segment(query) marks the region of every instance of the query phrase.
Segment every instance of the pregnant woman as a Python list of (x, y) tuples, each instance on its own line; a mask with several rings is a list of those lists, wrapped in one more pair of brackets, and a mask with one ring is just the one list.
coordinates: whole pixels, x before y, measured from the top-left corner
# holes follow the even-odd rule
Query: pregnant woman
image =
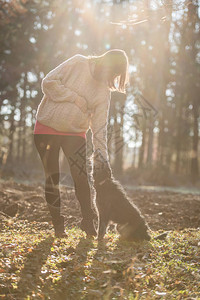
[(123, 50), (115, 49), (108, 51), (102, 55), (98, 56), (90, 56), (76, 55), (63, 62), (45, 76), (42, 81), (42, 91), (44, 95), (38, 107), (36, 117), (36, 122), (34, 132), (34, 141), (42, 162), (45, 174), (45, 196), (49, 210), (51, 215), (56, 237), (62, 237), (66, 236), (64, 226), (64, 216), (61, 215), (60, 207), (61, 203), (59, 189), (59, 152), (61, 147), (69, 163), (71, 173), (74, 183), (76, 196), (81, 206), (82, 219), (80, 227), (89, 235), (97, 235), (92, 221), (95, 215), (92, 209), (89, 184), (86, 169), (86, 132), (91, 127), (92, 135), (93, 149), (100, 151), (101, 155), (108, 161), (107, 142), (107, 125), (111, 90), (116, 90), (121, 92), (125, 92), (125, 86), (128, 81), (128, 59), (126, 54)]

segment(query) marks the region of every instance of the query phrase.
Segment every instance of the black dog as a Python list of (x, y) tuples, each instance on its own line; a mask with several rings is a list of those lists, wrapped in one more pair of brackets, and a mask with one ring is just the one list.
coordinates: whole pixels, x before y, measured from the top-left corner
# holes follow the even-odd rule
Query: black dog
[[(110, 168), (108, 162), (104, 160), (102, 156), (96, 153), (94, 157), (94, 184), (96, 191), (96, 204), (98, 211), (99, 216), (98, 229), (98, 239), (101, 240), (104, 236), (109, 222), (112, 221), (117, 224), (117, 228), (122, 238), (127, 240), (134, 241), (150, 240), (150, 236), (147, 232), (149, 228), (138, 208), (133, 204), (131, 202), (120, 183), (114, 179)], [(101, 161), (99, 164), (99, 160)]]

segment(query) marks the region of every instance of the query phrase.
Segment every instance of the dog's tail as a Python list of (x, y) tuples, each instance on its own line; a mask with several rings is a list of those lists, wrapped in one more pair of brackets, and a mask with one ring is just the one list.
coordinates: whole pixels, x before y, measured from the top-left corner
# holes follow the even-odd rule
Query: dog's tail
[(165, 232), (161, 234), (156, 236), (155, 238), (154, 236), (154, 239), (159, 240), (165, 240), (169, 232)]

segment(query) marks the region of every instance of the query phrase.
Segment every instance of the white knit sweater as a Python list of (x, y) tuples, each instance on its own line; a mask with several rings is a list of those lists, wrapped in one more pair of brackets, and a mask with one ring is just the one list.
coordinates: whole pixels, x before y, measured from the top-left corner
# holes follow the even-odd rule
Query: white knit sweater
[(39, 122), (45, 125), (53, 128), (59, 131), (66, 132), (86, 132), (90, 127), (93, 134), (93, 143), (95, 150), (99, 149), (106, 160), (108, 160), (107, 143), (107, 123), (110, 101), (110, 91), (107, 84), (98, 81), (93, 78), (90, 69), (88, 56), (76, 55), (62, 63), (46, 75), (42, 81), (42, 91), (44, 95), (38, 107), (36, 117)]

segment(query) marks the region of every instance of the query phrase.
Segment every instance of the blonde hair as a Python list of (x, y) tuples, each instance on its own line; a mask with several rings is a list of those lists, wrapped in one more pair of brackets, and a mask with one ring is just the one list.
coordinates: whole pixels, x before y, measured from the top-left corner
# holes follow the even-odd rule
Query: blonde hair
[(104, 81), (107, 80), (108, 85), (111, 90), (113, 90), (121, 92), (125, 92), (126, 84), (128, 83), (129, 79), (128, 71), (129, 63), (128, 58), (124, 50), (116, 49), (112, 49), (114, 50), (110, 50), (99, 56), (91, 56), (90, 59), (95, 61), (96, 64), (93, 75), (96, 80)]

